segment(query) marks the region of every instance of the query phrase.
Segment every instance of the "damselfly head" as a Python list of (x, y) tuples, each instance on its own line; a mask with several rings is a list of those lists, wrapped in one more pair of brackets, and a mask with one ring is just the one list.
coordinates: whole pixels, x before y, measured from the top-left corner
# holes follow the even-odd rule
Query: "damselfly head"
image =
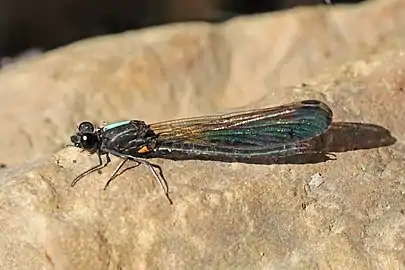
[(86, 132), (93, 133), (95, 129), (94, 125), (92, 123), (85, 121), (87, 122), (82, 122), (78, 127), (79, 133), (84, 133)]
[(100, 140), (97, 133), (96, 134), (94, 126), (92, 123), (88, 122), (82, 122), (78, 127), (78, 132), (74, 135), (70, 137), (71, 141), (76, 147), (81, 148), (90, 152), (94, 152), (97, 150), (99, 143)]
[(95, 152), (97, 149), (99, 143), (99, 139), (96, 133), (83, 133), (81, 134), (79, 133), (70, 137), (72, 142), (75, 146), (91, 152)]

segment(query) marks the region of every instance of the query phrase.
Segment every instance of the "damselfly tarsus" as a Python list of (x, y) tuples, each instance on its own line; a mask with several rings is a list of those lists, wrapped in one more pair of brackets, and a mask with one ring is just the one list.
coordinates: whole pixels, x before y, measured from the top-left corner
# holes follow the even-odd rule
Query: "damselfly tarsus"
[[(70, 138), (75, 146), (98, 155), (99, 164), (76, 177), (72, 182), (72, 187), (83, 177), (106, 166), (110, 161), (109, 153), (123, 159), (106, 183), (105, 189), (117, 175), (119, 171), (128, 160), (147, 166), (163, 189), (167, 198), (171, 202), (167, 183), (159, 166), (146, 160), (150, 158), (163, 158), (177, 160), (192, 159), (221, 160), (230, 162), (237, 161), (243, 161), (260, 157), (274, 158), (274, 159), (303, 154), (309, 152), (309, 145), (303, 142), (325, 133), (332, 121), (332, 110), (325, 104), (316, 100), (307, 100), (280, 106), (226, 114), (180, 119), (156, 123), (148, 125), (144, 121), (130, 120), (111, 124), (97, 128), (90, 122), (82, 122), (78, 127), (78, 132)], [(106, 155), (106, 162), (103, 164), (102, 155)]]

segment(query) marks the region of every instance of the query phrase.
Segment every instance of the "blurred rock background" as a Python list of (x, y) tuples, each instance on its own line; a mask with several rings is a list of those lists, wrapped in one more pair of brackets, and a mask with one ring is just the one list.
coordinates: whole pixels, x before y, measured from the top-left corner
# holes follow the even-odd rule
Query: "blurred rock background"
[[(321, 0), (255, 0), (251, 1), (243, 0), (153, 0), (149, 1), (127, 0), (116, 1), (110, 0), (65, 0), (53, 1), (41, 0), (33, 2), (18, 0), (14, 1), (8, 0), (0, 0), (0, 58), (13, 57), (28, 50), (48, 50), (88, 37), (102, 35), (169, 23), (199, 20), (214, 22), (223, 21), (232, 17), (239, 15), (273, 11), (306, 5), (322, 5)], [(333, 3), (352, 3), (359, 2), (358, 0), (338, 0)]]

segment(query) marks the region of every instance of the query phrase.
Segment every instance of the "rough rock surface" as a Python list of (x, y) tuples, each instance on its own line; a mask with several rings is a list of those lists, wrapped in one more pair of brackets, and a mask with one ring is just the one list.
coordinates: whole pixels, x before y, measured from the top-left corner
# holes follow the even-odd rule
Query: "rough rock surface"
[[(0, 269), (314, 269), (397, 269), (405, 267), (405, 126), (403, 122), (405, 118), (405, 50), (401, 49), (405, 39), (403, 1), (376, 1), (348, 9), (299, 9), (284, 13), (240, 18), (221, 25), (197, 24), (181, 24), (83, 41), (27, 61), (7, 66), (0, 74), (0, 122), (2, 126), (0, 163), (6, 163), (10, 168), (0, 169)], [(258, 165), (204, 161), (183, 161), (155, 160), (163, 168), (174, 204), (170, 206), (147, 168), (143, 166), (124, 172), (104, 192), (103, 185), (120, 160), (114, 159), (110, 166), (83, 179), (74, 188), (70, 187), (71, 179), (98, 161), (72, 147), (64, 148), (77, 123), (85, 119), (98, 122), (135, 118), (151, 122), (178, 117), (227, 111), (234, 107), (257, 108), (310, 98), (325, 101), (334, 111), (334, 125), (322, 138), (313, 143), (337, 155), (329, 161), (315, 160), (302, 164)]]

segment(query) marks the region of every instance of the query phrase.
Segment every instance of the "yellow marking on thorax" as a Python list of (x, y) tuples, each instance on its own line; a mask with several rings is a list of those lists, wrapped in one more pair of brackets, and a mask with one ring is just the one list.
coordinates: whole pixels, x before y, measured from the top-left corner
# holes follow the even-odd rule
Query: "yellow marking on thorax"
[(138, 153), (146, 153), (151, 151), (151, 149), (150, 149), (146, 146), (141, 147), (138, 151)]

